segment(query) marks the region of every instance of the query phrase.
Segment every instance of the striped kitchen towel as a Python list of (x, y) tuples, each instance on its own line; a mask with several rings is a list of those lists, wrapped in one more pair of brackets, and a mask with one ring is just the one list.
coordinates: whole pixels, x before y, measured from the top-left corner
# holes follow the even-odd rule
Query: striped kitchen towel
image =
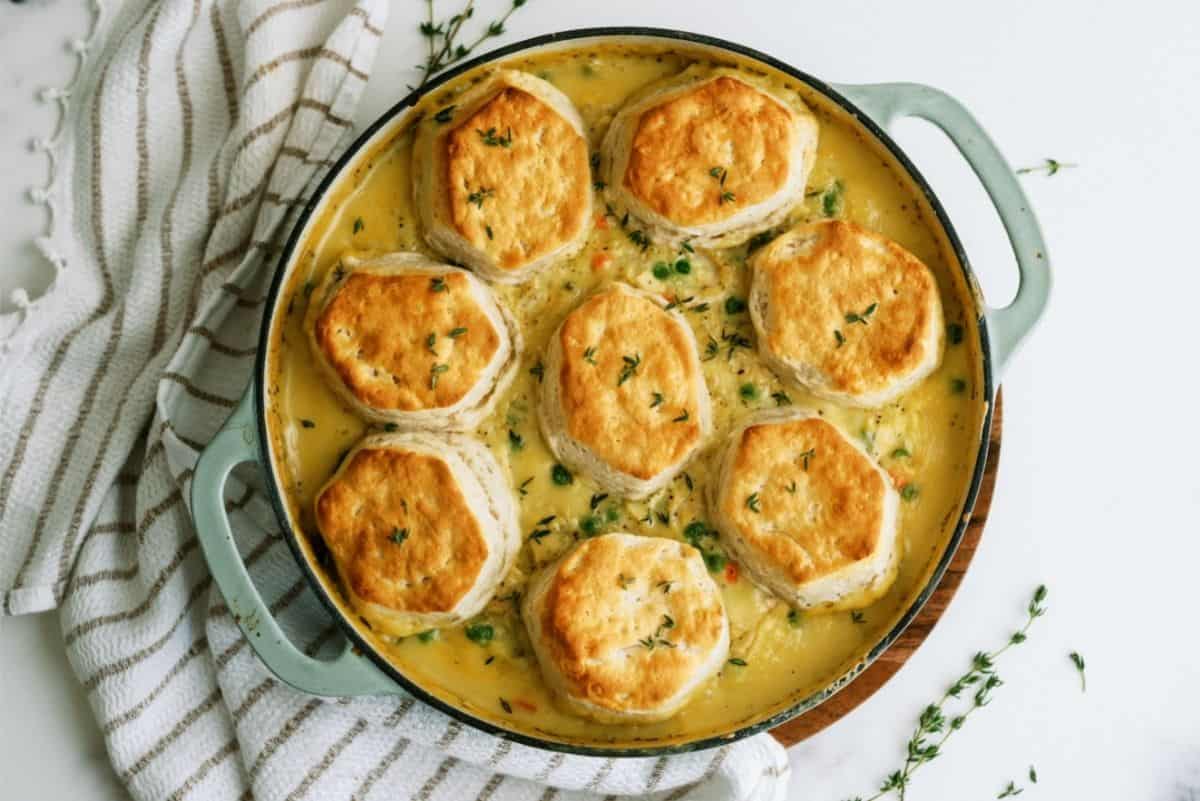
[[(790, 773), (784, 749), (765, 735), (706, 752), (665, 758), (619, 760), (563, 756), (517, 745), (466, 728), (410, 698), (317, 699), (282, 686), (260, 665), (213, 587), (185, 507), (194, 462), (248, 383), (265, 291), (280, 242), (318, 176), (345, 144), (385, 26), (389, 0), (125, 0), (110, 15), (94, 0), (98, 22), (90, 38), (72, 43), (80, 63), (72, 85), (46, 94), (62, 111), (58, 132), (34, 145), (51, 159), (52, 179), (32, 197), (50, 210), (51, 232), (38, 244), (58, 270), (53, 288), (35, 303), (18, 293), (19, 312), (0, 318), (0, 606), (7, 615), (59, 608), (69, 661), (88, 694), (116, 771), (135, 799), (548, 799), (630, 795), (678, 799), (783, 799)], [(251, 470), (232, 483), (228, 500), (243, 557), (289, 635), (311, 654), (330, 654), (341, 638), (299, 574)], [(390, 77), (399, 96), (408, 76)]]

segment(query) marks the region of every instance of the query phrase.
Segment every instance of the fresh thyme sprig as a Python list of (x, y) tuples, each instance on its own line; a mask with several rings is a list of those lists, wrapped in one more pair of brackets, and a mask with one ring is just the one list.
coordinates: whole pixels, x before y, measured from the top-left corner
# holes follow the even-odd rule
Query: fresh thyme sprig
[[(656, 629), (653, 634), (638, 640), (638, 645), (648, 650), (652, 650), (658, 646), (671, 648), (675, 648), (676, 644), (663, 637), (663, 632), (674, 628), (675, 622), (671, 616), (664, 614), (662, 617), (662, 621)], [(624, 579), (623, 575), (619, 578)], [(627, 585), (622, 584), (623, 588)]]
[(995, 797), (998, 799), (1002, 799), (1012, 797), (1021, 794), (1025, 789), (1017, 786), (1015, 782), (1010, 780), (1003, 790)]
[(877, 310), (878, 302), (873, 302), (860, 313), (851, 311), (845, 314), (844, 318), (847, 324), (859, 323), (865, 326), (868, 325), (872, 314)]
[[(1023, 643), (1033, 622), (1046, 613), (1045, 600), (1048, 594), (1045, 586), (1041, 585), (1035, 590), (1027, 608), (1027, 617), (1022, 627), (1014, 632), (1003, 646), (991, 652), (977, 652), (973, 658), (970, 669), (960, 676), (944, 693), (938, 701), (927, 706), (920, 715), (916, 729), (906, 745), (907, 754), (903, 767), (887, 776), (875, 794), (865, 801), (876, 801), (894, 792), (900, 801), (904, 800), (913, 774), (921, 767), (940, 756), (947, 741), (955, 731), (959, 731), (970, 716), (990, 702), (993, 691), (1003, 684), (995, 670), (995, 661), (1013, 646)], [(948, 718), (946, 706), (953, 699), (960, 699), (963, 694), (972, 690), (967, 708)]]
[(1078, 167), (1076, 163), (1061, 162), (1052, 158), (1045, 158), (1041, 164), (1034, 166), (1029, 166), (1018, 169), (1015, 171), (1017, 175), (1031, 174), (1037, 172), (1042, 172), (1048, 177), (1055, 176), (1060, 170)]
[(512, 146), (513, 138), (511, 127), (508, 128), (506, 134), (502, 136), (497, 136), (497, 128), (491, 127), (486, 131), (480, 129), (476, 129), (484, 145), (491, 147), (498, 147), (509, 148)]
[(509, 9), (500, 17), (490, 23), (478, 37), (466, 44), (462, 44), (463, 26), (474, 14), (474, 0), (469, 0), (461, 11), (442, 21), (436, 21), (433, 0), (426, 0), (427, 17), (420, 25), (419, 29), (427, 44), (425, 63), (420, 66), (421, 78), (417, 88), (423, 87), (432, 77), (443, 69), (467, 57), (488, 39), (499, 36), (505, 32), (505, 25), (515, 11), (526, 4), (527, 0), (513, 0)]

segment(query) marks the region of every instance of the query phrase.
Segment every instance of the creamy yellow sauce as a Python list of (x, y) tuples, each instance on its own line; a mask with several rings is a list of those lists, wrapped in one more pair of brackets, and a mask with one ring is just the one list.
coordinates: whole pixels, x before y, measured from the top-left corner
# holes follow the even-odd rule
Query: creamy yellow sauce
[[(853, 667), (913, 602), (958, 523), (974, 466), (986, 401), (982, 396), (982, 363), (960, 268), (927, 203), (891, 157), (838, 108), (783, 74), (764, 74), (778, 96), (808, 103), (821, 123), (819, 152), (809, 183), (810, 197), (792, 215), (791, 223), (836, 214), (893, 238), (921, 258), (937, 276), (947, 321), (966, 330), (960, 344), (948, 344), (942, 367), (899, 401), (877, 410), (851, 410), (783, 386), (748, 347), (730, 347), (732, 333), (754, 341), (748, 314), (727, 312), (724, 301), (747, 296), (746, 247), (687, 255), (692, 271), (662, 280), (652, 274), (655, 263), (677, 261), (679, 251), (633, 244), (616, 213), (601, 217), (584, 251), (520, 287), (493, 287), (521, 323), (526, 343), (518, 378), (477, 432), (509, 473), (526, 539), (515, 570), (478, 622), (491, 624), (495, 636), (486, 644), (470, 640), (462, 627), (391, 642), (359, 627), (405, 675), (434, 695), (503, 727), (564, 741), (594, 744), (664, 744), (718, 735), (781, 711)], [(912, 486), (901, 508), (899, 574), (890, 589), (866, 608), (796, 614), (730, 567), (717, 570), (732, 627), (731, 655), (747, 664), (726, 666), (679, 715), (665, 722), (638, 726), (598, 725), (558, 710), (542, 682), (512, 598), (532, 570), (562, 554), (582, 532), (625, 530), (649, 536), (681, 537), (688, 522), (708, 520), (703, 499), (717, 445), (742, 416), (786, 401), (814, 409), (864, 441), (899, 484)], [(622, 280), (709, 307), (685, 313), (707, 358), (703, 369), (713, 401), (715, 431), (704, 451), (670, 487), (644, 503), (594, 498), (598, 490), (580, 475), (567, 487), (551, 481), (552, 457), (538, 431), (535, 410), (537, 371), (548, 336), (566, 314), (600, 282)], [(411, 130), (400, 129), (391, 139), (360, 155), (324, 206), (298, 251), (272, 335), (269, 365), (269, 419), (274, 460), (296, 527), (320, 548), (312, 513), (313, 498), (347, 449), (369, 430), (325, 385), (308, 351), (302, 329), (309, 282), (313, 285), (349, 251), (366, 255), (401, 250), (427, 252), (410, 196)], [(583, 113), (593, 151), (623, 100), (651, 81), (676, 73), (701, 57), (684, 51), (637, 46), (565, 50), (504, 64), (540, 75), (569, 95)], [(475, 71), (428, 97), (421, 109), (429, 117), (485, 72)], [(717, 567), (721, 544), (705, 540)]]

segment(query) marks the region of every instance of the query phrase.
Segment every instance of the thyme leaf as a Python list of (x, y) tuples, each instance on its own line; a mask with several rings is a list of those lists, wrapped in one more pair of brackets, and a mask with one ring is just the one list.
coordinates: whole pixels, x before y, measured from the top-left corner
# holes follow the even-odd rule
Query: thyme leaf
[(632, 357), (627, 355), (623, 356), (624, 365), (621, 369), (616, 386), (620, 386), (628, 380), (636, 375), (641, 362), (640, 354), (635, 353)]
[(467, 199), (469, 203), (474, 205), (482, 210), (483, 202), (487, 199), (494, 197), (494, 189), (490, 188), (480, 188), (480, 189), (470, 193)]
[(513, 140), (511, 128), (507, 128), (507, 133), (503, 136), (497, 136), (496, 127), (491, 127), (486, 131), (479, 129), (475, 129), (485, 146), (496, 147), (511, 148)]
[(1078, 164), (1059, 161), (1055, 159), (1046, 157), (1040, 164), (1021, 168), (1015, 171), (1017, 175), (1021, 175), (1037, 173), (1043, 173), (1048, 177), (1055, 176), (1060, 170), (1078, 167)]
[(436, 389), (440, 375), (449, 370), (449, 365), (442, 363), (440, 364), (435, 364), (431, 367), (430, 376), (430, 389)]
[(1086, 684), (1085, 663), (1084, 658), (1077, 652), (1071, 651), (1068, 656), (1078, 673), (1081, 681), (1081, 691), (1086, 692)]
[(865, 326), (869, 323), (871, 315), (877, 310), (878, 302), (873, 302), (860, 313), (849, 312), (844, 315), (845, 321), (849, 324), (859, 323)]
[(752, 342), (744, 335), (736, 331), (729, 333), (723, 331), (721, 337), (728, 347), (727, 356), (727, 361), (731, 361), (735, 352), (739, 348), (743, 348), (748, 349), (752, 347)]

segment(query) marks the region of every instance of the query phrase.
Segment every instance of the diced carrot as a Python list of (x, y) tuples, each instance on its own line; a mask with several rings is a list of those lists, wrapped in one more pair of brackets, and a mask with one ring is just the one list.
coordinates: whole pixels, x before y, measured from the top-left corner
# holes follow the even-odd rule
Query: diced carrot
[(593, 271), (599, 271), (607, 268), (611, 260), (610, 255), (604, 251), (598, 251), (592, 255), (591, 264)]
[(607, 230), (609, 227), (607, 216), (603, 213), (597, 213), (595, 220), (595, 224), (598, 229)]
[(735, 583), (738, 581), (739, 573), (738, 563), (731, 561), (726, 564), (724, 574), (725, 580), (729, 583)]
[(512, 703), (516, 706), (528, 712), (536, 712), (538, 708), (535, 703), (523, 699), (517, 698)]

